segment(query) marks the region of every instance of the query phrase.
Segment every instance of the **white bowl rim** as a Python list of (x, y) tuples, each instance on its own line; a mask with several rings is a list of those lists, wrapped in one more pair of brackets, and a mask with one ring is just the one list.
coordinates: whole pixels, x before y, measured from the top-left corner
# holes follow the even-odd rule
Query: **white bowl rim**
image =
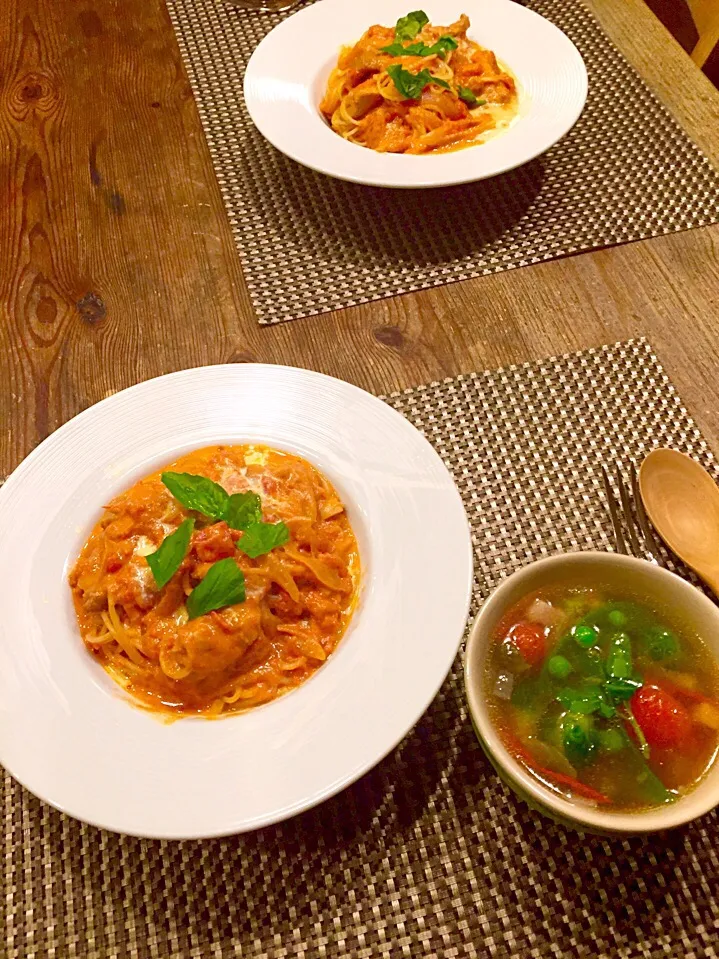
[[(53, 753), (57, 769), (50, 778), (23, 763), (25, 754), (40, 766), (45, 755), (18, 735), (26, 714), (15, 711), (8, 690), (25, 702), (26, 674), (0, 669), (0, 750), (5, 768), (17, 781), (43, 801), (86, 823), (127, 835), (166, 840), (202, 839), (246, 832), (281, 821), (329, 799), (377, 765), (408, 734), (435, 697), (456, 656), (466, 628), (473, 578), (473, 552), (468, 518), (455, 481), (435, 449), (410, 420), (372, 394), (346, 381), (299, 367), (265, 364), (227, 364), (180, 370), (138, 383), (97, 403), (65, 423), (25, 458), (0, 491), (0, 524), (14, 512), (7, 509), (8, 497), (27, 486), (28, 474), (40, 470), (50, 451), (62, 452), (72, 439), (75, 451), (87, 446), (97, 460), (97, 446), (85, 440), (92, 423), (105, 427), (94, 437), (111, 448), (112, 462), (101, 459), (102, 470), (87, 466), (99, 489), (78, 487), (77, 524), (60, 503), (56, 508), (51, 602), (31, 605), (55, 612), (55, 593), (62, 597), (63, 618), (53, 636), (76, 635), (76, 624), (66, 583), (66, 563), (76, 555), (109, 488), (125, 489), (127, 475), (140, 476), (190, 450), (217, 443), (262, 442), (304, 457), (346, 489), (346, 503), (354, 509), (354, 531), (365, 535), (362, 607), (352, 621), (346, 638), (326, 666), (296, 691), (245, 715), (245, 725), (271, 720), (276, 742), (283, 746), (288, 713), (298, 725), (323, 718), (322, 709), (338, 702), (335, 690), (347, 685), (343, 678), (357, 663), (364, 673), (352, 676), (355, 689), (367, 688), (367, 645), (350, 641), (349, 630), (372, 629), (366, 613), (367, 597), (378, 578), (380, 537), (368, 524), (384, 517), (376, 509), (366, 518), (360, 511), (375, 502), (380, 487), (391, 492), (398, 474), (384, 462), (382, 449), (405, 438), (412, 454), (420, 451), (427, 475), (419, 487), (440, 496), (455, 535), (450, 549), (459, 566), (450, 586), (461, 599), (452, 600), (451, 625), (440, 644), (430, 626), (427, 635), (428, 656), (421, 660), (425, 685), (415, 678), (398, 696), (387, 695), (388, 712), (360, 725), (362, 751), (354, 751), (342, 740), (329, 758), (324, 753), (302, 782), (294, 782), (285, 765), (275, 782), (292, 781), (291, 795), (283, 793), (244, 814), (236, 792), (216, 790), (228, 800), (213, 811), (204, 793), (199, 799), (193, 794), (170, 820), (164, 807), (156, 814), (137, 814), (137, 802), (121, 814), (94, 801), (92, 789), (84, 789), (82, 806), (75, 792), (66, 793), (59, 780), (85, 785), (75, 769), (65, 770), (61, 760), (74, 751)], [(63, 716), (78, 713), (75, 702), (69, 710), (64, 680), (71, 678), (87, 697), (82, 706), (87, 709), (101, 702), (107, 711), (103, 728), (117, 729), (123, 743), (167, 732), (177, 740), (166, 748), (169, 756), (188, 750), (222, 768), (240, 768), (231, 752), (237, 716), (210, 723), (192, 718), (167, 725), (147, 711), (128, 706), (127, 699), (78, 642), (65, 645), (51, 658), (31, 659), (43, 687), (57, 690), (51, 704)], [(164, 415), (180, 395), (192, 406), (194, 418), (168, 430)], [(241, 416), (241, 396), (257, 390), (281, 402), (280, 413), (271, 403)], [(339, 403), (351, 441), (346, 443), (333, 420), (330, 434), (322, 425)], [(77, 747), (74, 754), (90, 777), (97, 777), (97, 754)], [(185, 782), (197, 792), (210, 789), (207, 766)], [(150, 400), (159, 405), (138, 435), (133, 415), (150, 408)], [(110, 415), (133, 434), (129, 442), (107, 428)], [(366, 410), (381, 417), (379, 431), (361, 428)], [(204, 740), (222, 738), (214, 762)], [(210, 392), (215, 401), (207, 409), (194, 402), (198, 387), (208, 404)], [(35, 713), (36, 738), (45, 741), (43, 718)], [(46, 652), (42, 627), (32, 629), (40, 635), (32, 651)], [(64, 457), (56, 457), (43, 475), (53, 478)], [(145, 768), (159, 775), (154, 754), (150, 754)], [(364, 472), (367, 446), (371, 450), (369, 479)], [(101, 723), (80, 724), (91, 736)], [(368, 491), (363, 500), (351, 495), (360, 486)], [(0, 629), (0, 663), (7, 645)], [(380, 692), (385, 684), (380, 673), (373, 682)], [(447, 610), (439, 606), (437, 615), (447, 622)], [(107, 749), (108, 764), (114, 769), (113, 750)], [(412, 500), (416, 494), (416, 476), (412, 474)], [(413, 645), (417, 636), (407, 627)], [(46, 521), (34, 525), (45, 531)]]
[(707, 779), (701, 780), (692, 791), (673, 804), (640, 812), (623, 813), (582, 806), (560, 797), (529, 774), (504, 746), (490, 719), (483, 695), (484, 676), (481, 667), (478, 676), (472, 666), (472, 650), (479, 643), (483, 622), (503, 606), (505, 595), (530, 572), (564, 564), (577, 565), (595, 563), (624, 566), (628, 569), (638, 569), (677, 585), (695, 602), (719, 622), (719, 608), (707, 597), (686, 580), (666, 569), (634, 557), (608, 551), (589, 550), (557, 554), (529, 563), (505, 578), (486, 600), (473, 622), (466, 645), (464, 673), (466, 697), (471, 716), (486, 747), (505, 773), (539, 804), (574, 824), (612, 833), (629, 835), (652, 832), (678, 827), (706, 814), (719, 804), (719, 787), (713, 787)]

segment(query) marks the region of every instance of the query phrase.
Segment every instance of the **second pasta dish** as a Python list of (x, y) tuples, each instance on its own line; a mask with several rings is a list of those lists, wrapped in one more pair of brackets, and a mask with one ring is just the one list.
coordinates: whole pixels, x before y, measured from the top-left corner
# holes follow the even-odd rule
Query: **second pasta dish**
[(400, 19), (394, 28), (377, 25), (371, 26), (357, 43), (341, 52), (336, 68), (331, 73), (320, 110), (334, 131), (349, 141), (380, 152), (414, 154), (426, 154), (452, 151), (482, 142), (499, 130), (506, 128), (517, 115), (518, 100), (515, 80), (506, 68), (499, 64), (495, 54), (467, 37), (470, 20), (465, 14), (448, 27), (432, 26), (424, 11), (415, 11)]

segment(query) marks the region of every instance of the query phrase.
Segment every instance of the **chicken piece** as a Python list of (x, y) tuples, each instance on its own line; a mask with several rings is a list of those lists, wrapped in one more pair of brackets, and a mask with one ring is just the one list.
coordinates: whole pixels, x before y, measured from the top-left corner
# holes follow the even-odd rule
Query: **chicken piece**
[(349, 93), (345, 99), (345, 108), (348, 114), (356, 121), (360, 120), (364, 117), (372, 110), (379, 106), (383, 103), (383, 98), (377, 91), (374, 80), (368, 80), (356, 87)]
[(463, 14), (456, 22), (447, 26), (436, 26), (428, 24), (419, 32), (417, 39), (431, 46), (435, 42), (442, 36), (450, 36), (457, 40), (466, 38), (466, 33), (470, 25), (470, 21), (468, 16)]
[[(237, 630), (230, 632), (217, 621), (218, 616), (203, 617), (189, 622), (179, 630), (169, 649), (182, 649), (189, 664), (190, 672), (196, 679), (200, 679), (224, 673), (237, 667), (240, 660), (257, 638), (259, 633), (259, 610), (255, 607), (244, 610), (246, 618)], [(222, 612), (227, 615), (228, 610)]]
[(157, 599), (157, 591), (150, 568), (144, 558), (137, 557), (125, 565), (110, 581), (110, 590), (114, 604), (128, 608), (136, 607), (142, 610), (149, 610)]
[(465, 119), (469, 114), (468, 106), (450, 91), (430, 86), (425, 89), (422, 95), (422, 106), (430, 110), (435, 111), (444, 119), (455, 120)]
[(361, 123), (359, 127), (358, 136), (365, 145), (376, 150), (385, 133), (386, 123), (384, 111), (380, 108), (371, 112)]
[(109, 523), (106, 527), (106, 534), (109, 539), (124, 539), (129, 536), (133, 529), (134, 525), (134, 519), (130, 516), (125, 514)]
[(467, 51), (458, 48), (453, 63), (458, 79), (480, 76), (495, 78), (503, 74), (499, 66), (494, 53), (488, 50), (476, 48), (468, 45)]
[(87, 612), (99, 612), (107, 609), (108, 605), (107, 589), (106, 586), (100, 583), (96, 583), (95, 585), (83, 590), (80, 586), (82, 607)]
[(502, 105), (510, 103), (515, 98), (515, 90), (513, 82), (508, 78), (508, 80), (497, 80), (489, 81), (476, 78), (473, 80), (468, 81), (467, 85), (477, 97), (485, 100), (488, 102)]
[(382, 47), (390, 45), (394, 39), (394, 29), (377, 25), (370, 27), (354, 47), (344, 49), (338, 58), (338, 67), (343, 70), (362, 72), (370, 70), (376, 72), (384, 67), (388, 55), (381, 52)]
[(410, 109), (409, 114), (409, 121), (412, 127), (415, 136), (421, 136), (430, 130), (434, 130), (443, 125), (443, 121), (436, 112), (423, 106), (417, 106)]

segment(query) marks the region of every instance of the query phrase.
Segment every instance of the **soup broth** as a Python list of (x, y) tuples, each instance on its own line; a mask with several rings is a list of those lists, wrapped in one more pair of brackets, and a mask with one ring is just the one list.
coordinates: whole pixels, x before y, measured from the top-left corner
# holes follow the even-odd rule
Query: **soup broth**
[(571, 583), (557, 584), (523, 598), (498, 624), (487, 661), (485, 692), (494, 724), (509, 752), (539, 780), (567, 798), (624, 811), (642, 809), (673, 802), (700, 780), (716, 757), (719, 740), (719, 666), (700, 637), (672, 611), (662, 609), (613, 585)]

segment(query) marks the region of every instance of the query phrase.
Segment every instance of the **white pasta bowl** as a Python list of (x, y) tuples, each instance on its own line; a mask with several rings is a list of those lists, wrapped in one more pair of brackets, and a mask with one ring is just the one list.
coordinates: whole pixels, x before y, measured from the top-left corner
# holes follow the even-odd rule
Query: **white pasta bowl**
[(505, 614), (526, 595), (560, 581), (570, 582), (573, 576), (596, 575), (598, 580), (619, 576), (649, 602), (682, 610), (687, 625), (701, 636), (719, 661), (719, 608), (691, 584), (665, 569), (635, 558), (611, 553), (581, 552), (559, 555), (535, 562), (509, 576), (491, 595), (474, 621), (466, 647), (465, 684), (469, 710), (479, 742), (502, 779), (533, 808), (565, 824), (605, 834), (624, 835), (647, 833), (677, 827), (705, 814), (719, 804), (719, 761), (715, 761), (707, 773), (693, 789), (670, 805), (634, 812), (613, 811), (563, 798), (536, 779), (508, 751), (494, 726), (485, 696), (485, 664), (495, 629)]
[[(84, 821), (119, 832), (159, 838), (197, 838), (241, 832), (282, 820), (336, 794), (381, 760), (410, 730), (435, 696), (455, 657), (466, 626), (472, 579), (472, 552), (467, 518), (451, 475), (425, 438), (390, 405), (347, 383), (302, 369), (245, 364), (187, 370), (145, 382), (106, 399), (65, 424), (29, 455), (0, 490), (0, 745), (0, 762), (15, 778), (43, 800)], [(260, 443), (303, 456), (328, 477), (342, 498), (358, 540), (362, 568), (359, 603), (346, 634), (325, 664), (303, 685), (268, 704), (217, 720), (189, 717), (170, 724), (137, 707), (85, 649), (78, 628), (66, 575), (107, 502), (141, 478), (189, 451), (218, 443)]]
[(354, 44), (372, 24), (392, 25), (410, 10), (409, 0), (321, 0), (283, 21), (262, 40), (251, 57), (245, 74), (244, 91), (247, 108), (257, 128), (278, 150), (311, 169), (344, 180), (370, 185), (400, 188), (427, 188), (477, 181), (516, 168), (546, 151), (570, 130), (582, 112), (587, 97), (587, 73), (579, 52), (565, 34), (543, 17), (509, 0), (429, 0), (421, 5), (434, 25), (448, 25), (466, 13), (472, 22), (468, 37), (494, 52), (518, 79), (519, 117), (506, 131), (484, 143), (438, 155), (401, 155), (380, 153), (347, 141), (330, 128), (318, 108), (341, 47)]

